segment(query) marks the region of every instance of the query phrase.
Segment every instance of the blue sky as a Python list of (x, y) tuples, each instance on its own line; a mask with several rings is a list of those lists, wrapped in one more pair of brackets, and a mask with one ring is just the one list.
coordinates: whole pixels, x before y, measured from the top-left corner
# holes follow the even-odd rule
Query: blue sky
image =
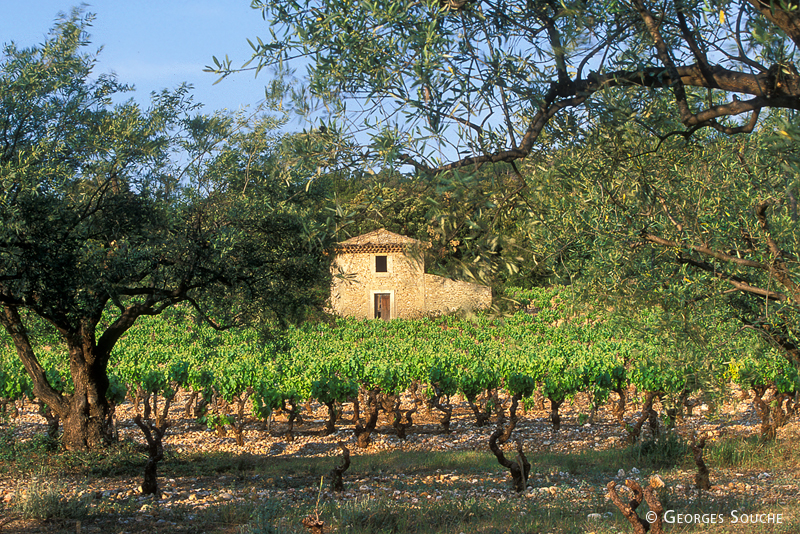
[[(256, 79), (252, 73), (242, 73), (228, 78), (215, 85), (216, 75), (202, 72), (205, 66), (212, 64), (212, 56), (223, 57), (228, 54), (236, 66), (250, 58), (252, 51), (246, 39), (269, 35), (268, 28), (259, 11), (251, 9), (249, 0), (92, 0), (85, 9), (97, 16), (90, 31), (92, 43), (90, 51), (102, 46), (97, 72), (115, 72), (121, 82), (135, 85), (137, 91), (130, 96), (146, 105), (152, 91), (175, 87), (184, 81), (194, 85), (195, 101), (205, 104), (204, 111), (209, 112), (218, 109), (236, 110), (245, 105), (253, 105), (263, 100), (264, 86), (268, 81), (268, 72), (262, 71)], [(18, 46), (25, 47), (42, 43), (60, 12), (68, 12), (81, 2), (61, 0), (0, 0), (4, 13), (0, 20), (0, 43), (14, 41)]]

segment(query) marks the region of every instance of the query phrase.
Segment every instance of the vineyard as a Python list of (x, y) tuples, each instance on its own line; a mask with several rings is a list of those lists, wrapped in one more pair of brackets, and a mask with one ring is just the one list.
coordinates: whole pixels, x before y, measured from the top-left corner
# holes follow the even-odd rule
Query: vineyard
[[(711, 398), (731, 381), (754, 393), (755, 406), (763, 421), (762, 433), (769, 438), (793, 410), (792, 399), (800, 385), (797, 370), (776, 353), (743, 336), (725, 345), (724, 353), (713, 354), (669, 338), (626, 335), (622, 328), (603, 321), (598, 313), (575, 313), (566, 290), (550, 289), (518, 294), (528, 304), (527, 310), (500, 319), (481, 315), (466, 319), (454, 317), (390, 322), (339, 320), (332, 325), (314, 324), (292, 329), (284, 339), (263, 341), (253, 330), (221, 332), (196, 324), (178, 311), (162, 318), (144, 319), (117, 344), (109, 370), (111, 384), (109, 399), (113, 406), (128, 397), (144, 410), (144, 418), (182, 390), (189, 392), (192, 405), (185, 408), (214, 428), (229, 428), (237, 434), (252, 417), (267, 423), (277, 409), (294, 416), (311, 398), (328, 407), (330, 417), (326, 432), (333, 433), (342, 403), (364, 401), (356, 412), (366, 414), (359, 446), (368, 445), (371, 420), (381, 408), (395, 414), (400, 426), (406, 412), (425, 401), (441, 413), (442, 432), (448, 432), (449, 401), (460, 394), (473, 410), (477, 427), (488, 423), (492, 414), (501, 408), (500, 396), (524, 403), (548, 400), (554, 429), (560, 426), (559, 406), (581, 392), (590, 398), (589, 422), (597, 409), (611, 401), (621, 424), (626, 410), (626, 394), (631, 385), (651, 403), (658, 400), (669, 427), (699, 398)], [(33, 399), (32, 386), (9, 340), (5, 340), (0, 378), (0, 398), (5, 408), (24, 398)], [(66, 355), (58, 351), (58, 338), (39, 338), (42, 360), (51, 382), (67, 394), (71, 388)], [(401, 393), (413, 393), (415, 405), (401, 405)], [(631, 430), (631, 441), (635, 441), (642, 422)], [(776, 398), (770, 407), (761, 399)]]
[[(554, 288), (516, 293), (525, 308), (503, 317), (478, 316), (399, 321), (356, 321), (340, 319), (330, 324), (308, 324), (291, 330), (282, 338), (266, 338), (251, 330), (217, 332), (177, 310), (154, 319), (144, 319), (117, 343), (110, 367), (112, 417), (133, 416), (149, 446), (149, 466), (142, 489), (145, 493), (160, 493), (155, 467), (172, 437), (163, 438), (180, 402), (180, 417), (208, 427), (208, 441), (230, 437), (242, 448), (256, 426), (292, 443), (305, 419), (324, 416), (319, 434), (336, 438), (314, 454), (337, 454), (336, 442), (347, 443), (354, 455), (373, 447), (381, 412), (397, 441), (411, 440), (422, 418), (435, 427), (436, 443), (458, 445), (467, 429), (488, 429), (481, 434), (500, 464), (510, 469), (516, 491), (524, 491), (527, 476), (504, 458), (503, 443), (512, 444), (516, 425), (526, 427), (524, 411), (546, 409), (549, 435), (557, 436), (564, 422), (562, 408), (579, 398), (581, 411), (570, 415), (570, 428), (593, 424), (601, 410), (611, 415), (622, 445), (651, 440), (682, 423), (700, 404), (712, 411), (732, 383), (750, 393), (762, 438), (772, 439), (790, 419), (800, 382), (796, 369), (757, 340), (741, 336), (725, 343), (719, 355), (662, 335), (648, 335), (647, 323), (659, 318), (641, 314), (643, 329), (634, 333), (595, 310), (576, 307), (568, 289)], [(58, 437), (59, 419), (33, 396), (31, 384), (9, 341), (3, 339), (0, 393), (6, 424), (10, 424), (22, 403), (36, 403), (52, 438)], [(50, 382), (68, 394), (71, 387), (65, 354), (59, 352), (59, 339), (43, 330), (34, 336)], [(118, 420), (116, 426), (135, 429), (129, 420)], [(729, 335), (724, 326), (716, 325), (722, 337)], [(459, 424), (454, 424), (454, 412), (460, 412)]]
[[(250, 2), (265, 25), (248, 39), (250, 57), (183, 60), (223, 79), (245, 72), (270, 76), (257, 106), (235, 101), (208, 112), (187, 83), (151, 93), (149, 103), (130, 96), (136, 82), (98, 71), (101, 46), (90, 37), (95, 17), (84, 4), (58, 16), (41, 43), (25, 45), (24, 29), (0, 52), (0, 308), (0, 534), (135, 533), (236, 534), (569, 534), (800, 533), (800, 262), (800, 181), (800, 2), (469, 2), (465, 0)], [(154, 18), (184, 21), (209, 8), (182, 6)], [(174, 32), (197, 25), (166, 24)]]

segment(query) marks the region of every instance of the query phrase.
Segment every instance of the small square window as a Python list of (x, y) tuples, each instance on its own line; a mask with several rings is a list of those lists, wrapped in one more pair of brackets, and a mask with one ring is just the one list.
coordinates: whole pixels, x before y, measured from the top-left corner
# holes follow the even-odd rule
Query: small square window
[(388, 272), (387, 256), (375, 256), (375, 272), (383, 273)]

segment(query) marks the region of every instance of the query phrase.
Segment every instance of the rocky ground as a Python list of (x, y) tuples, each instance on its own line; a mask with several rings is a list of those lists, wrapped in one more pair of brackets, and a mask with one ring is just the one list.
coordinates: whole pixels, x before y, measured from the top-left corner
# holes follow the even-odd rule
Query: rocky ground
[[(54, 532), (61, 528), (66, 532), (186, 532), (225, 531), (224, 517), (209, 527), (209, 512), (235, 509), (235, 503), (256, 503), (277, 500), (288, 503), (310, 503), (319, 497), (319, 487), (306, 482), (294, 484), (289, 475), (277, 478), (256, 474), (246, 476), (196, 472), (191, 476), (169, 476), (160, 480), (162, 495), (158, 498), (138, 495), (140, 477), (100, 477), (60, 480), (57, 490), (67, 499), (87, 501), (97, 512), (90, 519), (48, 522), (22, 519), (17, 506), (33, 485), (41, 487), (57, 483), (46, 476), (37, 479), (34, 472), (29, 480), (13, 480), (6, 468), (0, 469), (0, 498), (3, 504), (0, 532)], [(348, 411), (332, 436), (321, 436), (327, 410), (317, 405), (303, 411), (303, 423), (295, 428), (295, 439), (289, 443), (282, 437), (286, 424), (279, 416), (269, 432), (257, 421), (246, 426), (244, 446), (238, 446), (231, 432), (224, 437), (183, 416), (184, 395), (179, 397), (170, 410), (171, 425), (164, 443), (168, 453), (160, 472), (167, 472), (170, 458), (187, 457), (203, 453), (241, 457), (248, 462), (278, 462), (283, 458), (308, 458), (330, 457), (331, 468), (339, 451), (337, 444), (344, 441), (355, 455), (374, 455), (387, 450), (426, 453), (432, 451), (480, 451), (489, 456), (488, 439), (495, 426), (475, 427), (473, 413), (461, 402), (454, 413), (451, 435), (439, 434), (437, 412), (418, 414), (406, 440), (399, 439), (383, 415), (368, 451), (356, 449)], [(591, 479), (566, 471), (537, 469), (536, 457), (544, 453), (566, 453), (589, 450), (622, 449), (627, 433), (603, 408), (594, 424), (578, 424), (587, 408), (580, 398), (562, 409), (564, 423), (560, 432), (554, 432), (546, 411), (530, 410), (522, 418), (515, 431), (534, 467), (525, 498), (544, 503), (554, 498), (603, 501), (607, 479)], [(439, 472), (421, 475), (385, 475), (345, 477), (346, 491), (336, 496), (326, 493), (325, 497), (344, 501), (378, 497), (408, 504), (469, 499), (513, 499), (508, 473), (495, 464), (496, 468), (482, 473)], [(712, 472), (713, 489), (706, 497), (732, 503), (738, 499), (794, 508), (800, 486), (796, 473), (777, 473), (743, 468)], [(685, 436), (702, 431), (712, 439), (758, 434), (759, 424), (750, 401), (734, 394), (715, 414), (703, 404), (681, 423), (678, 430)], [(44, 420), (27, 404), (15, 421), (15, 439), (24, 440), (45, 432)], [(120, 439), (144, 443), (142, 434), (132, 421), (133, 405), (126, 403), (118, 409)], [(683, 496), (692, 494), (693, 470), (671, 472), (667, 482), (669, 491)], [(647, 477), (636, 465), (608, 465), (614, 480)], [(795, 420), (780, 431), (779, 439), (791, 442), (800, 436), (800, 426)], [(633, 419), (639, 404), (628, 406), (627, 417)], [(231, 524), (243, 522), (240, 517), (228, 517)], [(139, 454), (138, 460), (143, 466), (147, 455)]]

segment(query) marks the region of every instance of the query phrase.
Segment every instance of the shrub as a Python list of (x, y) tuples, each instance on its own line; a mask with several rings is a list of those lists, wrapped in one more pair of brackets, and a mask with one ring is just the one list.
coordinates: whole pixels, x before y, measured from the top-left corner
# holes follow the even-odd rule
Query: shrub
[(648, 466), (654, 469), (662, 469), (675, 467), (686, 457), (689, 450), (688, 444), (675, 432), (667, 432), (659, 435), (656, 439), (652, 439), (633, 446), (632, 449), (633, 456), (644, 466)]
[(85, 519), (89, 514), (89, 506), (90, 496), (73, 496), (65, 495), (67, 486), (56, 481), (49, 481), (39, 477), (35, 477), (17, 490), (13, 507), (16, 513), (20, 514), (23, 518), (42, 520), (54, 518), (65, 519)]

